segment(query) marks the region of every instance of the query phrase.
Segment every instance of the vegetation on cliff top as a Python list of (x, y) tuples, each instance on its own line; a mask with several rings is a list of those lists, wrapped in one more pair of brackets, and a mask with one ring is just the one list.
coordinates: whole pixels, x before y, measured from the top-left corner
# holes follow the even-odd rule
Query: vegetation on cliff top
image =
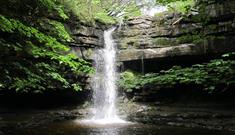
[(123, 18), (127, 18), (140, 15), (140, 10), (139, 8), (133, 0), (123, 0), (119, 1), (113, 0), (72, 0), (74, 1), (68, 0), (59, 0), (59, 2), (63, 5), (64, 5), (66, 12), (71, 12), (76, 15), (79, 19), (81, 21), (92, 23), (96, 22), (94, 21), (99, 21), (108, 24), (113, 24), (118, 22), (120, 17)]

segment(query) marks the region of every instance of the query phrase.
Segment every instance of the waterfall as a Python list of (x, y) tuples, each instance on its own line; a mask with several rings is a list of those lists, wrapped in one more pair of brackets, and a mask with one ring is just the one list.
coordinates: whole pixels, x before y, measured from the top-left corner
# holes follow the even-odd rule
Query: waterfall
[(91, 122), (100, 124), (121, 123), (125, 122), (118, 117), (116, 113), (116, 107), (115, 105), (117, 93), (116, 80), (117, 80), (116, 71), (116, 49), (115, 44), (112, 37), (112, 33), (115, 29), (115, 27), (109, 29), (104, 32), (104, 38), (105, 44), (103, 49), (100, 49), (96, 50), (94, 57), (94, 65), (96, 69), (96, 72), (92, 79), (93, 96), (94, 108), (93, 116), (90, 121)]

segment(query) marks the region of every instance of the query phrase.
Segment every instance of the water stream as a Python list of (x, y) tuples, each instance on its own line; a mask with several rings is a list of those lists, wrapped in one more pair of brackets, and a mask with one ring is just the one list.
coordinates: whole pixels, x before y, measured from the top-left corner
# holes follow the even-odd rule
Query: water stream
[(100, 49), (96, 50), (94, 57), (94, 64), (96, 71), (95, 75), (92, 78), (93, 97), (94, 109), (92, 118), (87, 121), (91, 123), (102, 124), (124, 123), (125, 123), (125, 121), (120, 119), (117, 114), (116, 111), (116, 96), (117, 92), (116, 82), (117, 78), (116, 73), (116, 49), (115, 44), (112, 37), (112, 33), (116, 28), (114, 27), (104, 31), (104, 38), (105, 44), (103, 49)]

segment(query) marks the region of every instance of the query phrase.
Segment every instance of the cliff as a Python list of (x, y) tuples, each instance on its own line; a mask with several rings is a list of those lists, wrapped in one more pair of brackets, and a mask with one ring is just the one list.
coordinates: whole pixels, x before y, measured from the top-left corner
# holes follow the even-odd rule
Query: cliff
[[(235, 1), (220, 1), (197, 1), (197, 11), (191, 12), (190, 14), (184, 15), (177, 13), (165, 13), (159, 14), (154, 17), (139, 17), (128, 20), (120, 29), (116, 31), (115, 36), (119, 50), (118, 59), (123, 62), (127, 69), (134, 65), (141, 65), (141, 59), (145, 60), (145, 71), (153, 71), (150, 66), (154, 66), (157, 62), (164, 64), (164, 58), (166, 63), (170, 59), (174, 59), (175, 62), (179, 64), (186, 63), (191, 63), (201, 61), (202, 59), (207, 60), (218, 56), (224, 53), (235, 51), (235, 47), (234, 43), (235, 39)], [(139, 71), (142, 69), (134, 69)]]

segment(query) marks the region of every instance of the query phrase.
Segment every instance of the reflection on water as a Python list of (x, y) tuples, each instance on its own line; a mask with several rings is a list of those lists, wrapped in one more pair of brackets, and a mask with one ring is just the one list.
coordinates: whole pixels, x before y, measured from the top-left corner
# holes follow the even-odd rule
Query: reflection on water
[(90, 130), (88, 134), (91, 135), (97, 135), (95, 134), (99, 135), (97, 134), (102, 135), (119, 135), (119, 131), (118, 133), (119, 130), (117, 128), (113, 128), (113, 129), (98, 130)]
[(69, 121), (65, 122), (52, 123), (49, 125), (43, 125), (45, 126), (35, 128), (19, 129), (16, 131), (12, 131), (13, 135), (234, 135), (235, 133), (235, 132), (221, 131), (193, 128), (171, 127), (153, 125), (141, 124), (111, 124), (107, 125), (81, 124), (75, 121)]
[(123, 128), (128, 127), (132, 125), (134, 125), (134, 123), (128, 122), (112, 123), (111, 124), (109, 123), (106, 124), (102, 122), (102, 123), (90, 121), (79, 120), (75, 120), (74, 123), (74, 125), (81, 127), (79, 128), (87, 129), (88, 132), (85, 134), (91, 135), (95, 134), (104, 135), (120, 135), (120, 132)]

